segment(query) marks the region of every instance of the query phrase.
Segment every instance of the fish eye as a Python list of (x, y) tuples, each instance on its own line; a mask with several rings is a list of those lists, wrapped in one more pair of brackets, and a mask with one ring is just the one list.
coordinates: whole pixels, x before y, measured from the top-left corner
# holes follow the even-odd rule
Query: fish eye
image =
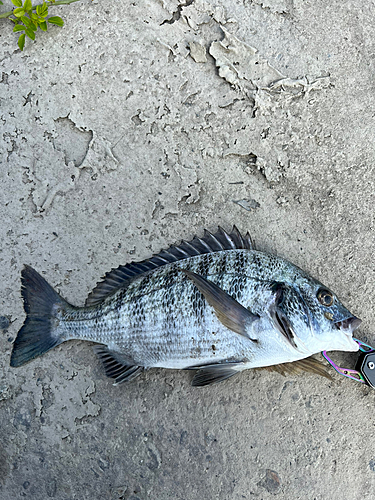
[(334, 300), (334, 298), (331, 292), (326, 289), (320, 289), (317, 294), (317, 297), (320, 303), (325, 306), (328, 307), (332, 305)]

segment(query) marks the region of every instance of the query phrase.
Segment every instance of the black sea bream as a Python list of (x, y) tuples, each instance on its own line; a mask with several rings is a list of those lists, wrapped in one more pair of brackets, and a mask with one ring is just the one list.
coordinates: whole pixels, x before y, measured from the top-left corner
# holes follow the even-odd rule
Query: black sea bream
[(107, 375), (117, 383), (132, 379), (146, 368), (159, 367), (174, 369), (197, 369), (192, 385), (205, 385), (223, 380), (245, 369), (270, 366), (293, 362), (293, 366), (325, 374), (315, 359), (303, 360), (313, 354), (325, 350), (358, 351), (358, 345), (351, 336), (361, 321), (349, 312), (329, 289), (283, 258), (255, 251), (248, 234), (243, 238), (235, 226), (230, 234), (221, 229), (215, 235), (206, 231), (204, 236), (168, 249), (143, 262), (127, 264), (109, 272), (90, 294), (84, 307), (80, 308), (69, 305), (32, 267), (26, 266), (22, 272), (22, 294), (27, 317), (15, 340), (11, 360), (11, 366), (18, 367), (67, 340), (78, 339), (99, 343), (94, 349), (103, 363)]

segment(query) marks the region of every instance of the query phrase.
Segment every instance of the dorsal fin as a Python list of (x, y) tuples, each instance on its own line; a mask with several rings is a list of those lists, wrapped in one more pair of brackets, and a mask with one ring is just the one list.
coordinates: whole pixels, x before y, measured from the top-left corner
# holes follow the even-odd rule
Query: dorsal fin
[(154, 255), (150, 258), (138, 263), (130, 263), (109, 271), (88, 296), (85, 305), (88, 306), (95, 306), (104, 300), (107, 296), (111, 295), (120, 288), (125, 288), (132, 278), (167, 264), (186, 259), (194, 256), (226, 250), (241, 249), (254, 249), (250, 235), (242, 236), (236, 226), (233, 226), (232, 232), (229, 234), (219, 226), (219, 231), (213, 234), (205, 229), (203, 238), (194, 237), (190, 242), (182, 241), (181, 245), (175, 245)]

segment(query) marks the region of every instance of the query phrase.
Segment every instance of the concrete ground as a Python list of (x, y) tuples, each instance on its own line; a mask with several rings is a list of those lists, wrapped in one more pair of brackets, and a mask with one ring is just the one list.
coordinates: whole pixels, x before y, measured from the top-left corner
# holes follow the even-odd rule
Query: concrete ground
[[(0, 500), (19, 498), (69, 500), (164, 500), (373, 499), (375, 482), (374, 391), (332, 372), (334, 382), (308, 374), (284, 377), (280, 374), (249, 370), (221, 384), (205, 388), (192, 388), (191, 373), (152, 369), (129, 384), (113, 387), (87, 342), (69, 342), (18, 370), (8, 367), (12, 343), (24, 319), (19, 276), (24, 263), (32, 265), (73, 304), (81, 305), (100, 277), (112, 267), (145, 258), (179, 240), (232, 224), (252, 233), (258, 249), (284, 256), (330, 286), (363, 322), (356, 336), (374, 345), (374, 251), (375, 45), (374, 2), (331, 0), (190, 0), (179, 5), (176, 0), (86, 1), (49, 9), (66, 20), (64, 28), (52, 27), (19, 52), (10, 22), (0, 22), (1, 239), (0, 334)], [(353, 366), (356, 356), (336, 353), (335, 360)], [(0, 10), (9, 10), (10, 0)]]

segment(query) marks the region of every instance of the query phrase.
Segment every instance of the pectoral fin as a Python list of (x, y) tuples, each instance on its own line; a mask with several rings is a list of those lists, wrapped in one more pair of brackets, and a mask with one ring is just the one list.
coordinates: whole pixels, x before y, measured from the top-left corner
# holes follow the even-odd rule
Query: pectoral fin
[(227, 328), (257, 343), (257, 339), (250, 338), (248, 332), (249, 326), (255, 321), (259, 319), (259, 316), (252, 313), (219, 287), (211, 281), (191, 271), (182, 270), (204, 296), (210, 306), (214, 308), (216, 315), (221, 323)]

